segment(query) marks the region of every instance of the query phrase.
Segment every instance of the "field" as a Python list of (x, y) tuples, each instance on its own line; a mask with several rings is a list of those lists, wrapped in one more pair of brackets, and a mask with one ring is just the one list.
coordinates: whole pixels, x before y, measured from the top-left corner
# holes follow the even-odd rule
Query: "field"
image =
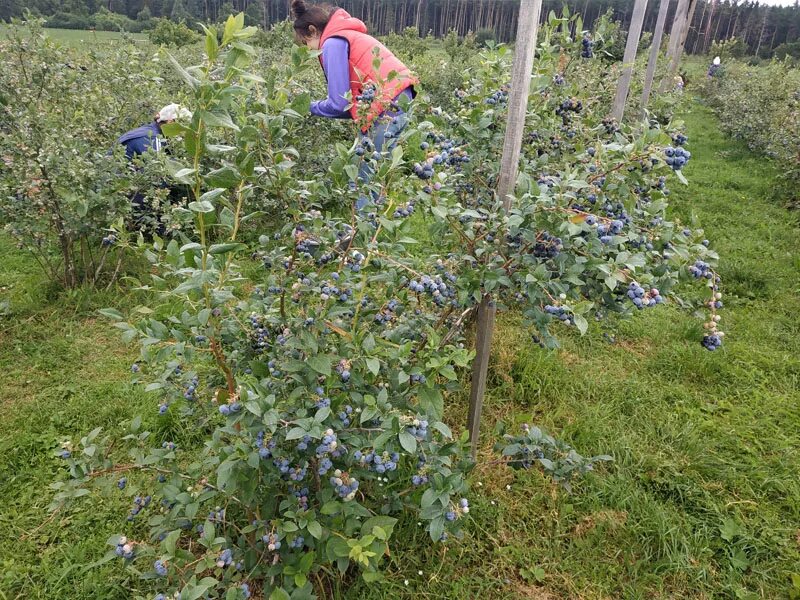
[[(520, 88), (509, 82), (512, 53), (506, 45), (479, 47), (473, 39), (422, 40), (409, 30), (386, 41), (421, 78), (409, 119), (387, 119), (381, 142), (368, 121), (387, 108), (374, 96), (398, 74), (376, 62), (362, 65), (378, 84), (354, 90), (354, 118), (371, 132), (362, 138), (355, 123), (314, 118), (310, 102), (326, 90), (316, 57), (293, 44), (287, 24), (257, 35), (237, 16), (199, 43), (165, 53), (111, 36), (85, 52), (84, 32), (67, 32), (56, 45), (31, 28), (0, 41), (8, 61), (0, 85), (0, 388), (5, 392), (0, 422), (0, 597), (273, 600), (414, 598), (759, 599), (800, 598), (800, 320), (800, 215), (792, 209), (793, 151), (777, 152), (796, 126), (791, 67), (732, 68), (709, 80), (699, 62), (689, 65), (688, 89), (658, 92), (644, 121), (633, 118), (645, 63), (638, 61), (625, 123), (608, 118), (620, 65), (594, 49), (593, 32), (571, 36), (576, 17), (550, 15), (542, 28), (525, 115), (520, 173), (509, 213), (501, 203), (504, 122)], [(477, 460), (469, 457), (466, 432), (474, 326), (493, 305), (498, 311)], [(191, 108), (161, 130), (166, 148), (128, 160), (113, 140), (169, 101)], [(744, 75), (765, 102), (735, 91)], [(788, 74), (770, 95), (770, 72)], [(749, 111), (747, 122), (733, 123), (737, 109)]]
[[(66, 29), (48, 28), (45, 30), (48, 36), (54, 40), (68, 46), (77, 47), (83, 47), (87, 45), (113, 43), (121, 41), (125, 37), (137, 40), (147, 40), (147, 34), (139, 34), (123, 33), (108, 31), (90, 31)], [(8, 28), (0, 24), (0, 39), (3, 39), (7, 34)]]
[[(686, 217), (694, 213), (719, 245), (727, 291), (728, 346), (722, 354), (708, 354), (689, 340), (692, 325), (672, 309), (637, 317), (616, 333), (613, 344), (599, 335), (567, 340), (562, 350), (552, 353), (531, 346), (512, 314), (502, 320), (488, 403), (487, 433), (497, 418), (512, 422), (531, 418), (588, 453), (609, 452), (616, 461), (567, 495), (537, 474), (515, 476), (480, 467), (475, 476), (474, 508), (464, 544), (444, 551), (427, 547), (414, 522), (403, 522), (389, 566), (388, 582), (380, 588), (355, 584), (341, 597), (512, 598), (777, 598), (789, 595), (800, 558), (800, 489), (796, 440), (800, 434), (800, 346), (798, 332), (800, 258), (795, 254), (800, 238), (797, 217), (769, 200), (773, 172), (746, 149), (723, 138), (707, 108), (693, 102), (685, 116), (696, 159), (686, 171), (692, 187), (680, 191), (672, 209)], [(110, 565), (95, 564), (103, 557), (105, 540), (122, 526), (126, 502), (92, 497), (81, 512), (48, 514), (49, 488), (60, 466), (52, 454), (62, 439), (101, 425), (112, 430), (153, 402), (128, 383), (135, 354), (119, 345), (116, 332), (94, 314), (95, 309), (112, 304), (123, 309), (136, 299), (116, 294), (54, 293), (42, 284), (35, 265), (3, 238), (0, 283), (12, 318), (3, 318), (0, 383), (5, 395), (0, 423), (0, 551), (3, 568), (0, 589), (4, 598), (124, 598), (131, 582)], [(464, 410), (453, 406), (448, 419), (461, 423)]]

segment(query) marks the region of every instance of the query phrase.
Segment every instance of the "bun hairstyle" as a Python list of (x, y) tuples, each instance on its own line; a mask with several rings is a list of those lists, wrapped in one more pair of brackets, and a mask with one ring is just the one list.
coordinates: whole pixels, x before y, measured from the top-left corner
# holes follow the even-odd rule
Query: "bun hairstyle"
[[(327, 24), (334, 9), (330, 6), (326, 5), (307, 4), (305, 0), (291, 0), (291, 14), (294, 19), (293, 27), (294, 27), (296, 38), (300, 41), (311, 37), (315, 34), (321, 34)], [(316, 31), (311, 31), (312, 25)]]

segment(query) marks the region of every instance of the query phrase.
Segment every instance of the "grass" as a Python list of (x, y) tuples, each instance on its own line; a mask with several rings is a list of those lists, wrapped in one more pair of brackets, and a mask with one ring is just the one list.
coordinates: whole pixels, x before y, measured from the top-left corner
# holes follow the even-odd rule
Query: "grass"
[[(148, 39), (146, 34), (138, 33), (126, 33), (107, 31), (94, 31), (51, 28), (45, 28), (44, 30), (49, 37), (65, 45), (74, 47), (98, 44), (118, 43), (127, 38), (137, 41), (143, 41)], [(7, 26), (0, 25), (0, 40), (6, 36)]]
[[(800, 229), (797, 216), (770, 199), (775, 172), (764, 161), (721, 135), (710, 111), (696, 103), (685, 117), (693, 158), (686, 171), (691, 187), (673, 186), (673, 216), (702, 225), (723, 259), (725, 349), (711, 354), (699, 347), (699, 319), (669, 307), (648, 311), (619, 326), (611, 344), (596, 324), (585, 338), (566, 335), (562, 349), (552, 354), (532, 345), (512, 314), (501, 319), (492, 360), (482, 456), (488, 456), (493, 423), (532, 421), (570, 442), (583, 454), (611, 453), (616, 461), (566, 494), (536, 472), (512, 472), (485, 467), (476, 469), (467, 539), (447, 547), (431, 547), (422, 529), (410, 517), (398, 524), (386, 583), (368, 586), (354, 579), (336, 597), (357, 599), (400, 598), (658, 598), (783, 598), (792, 593), (791, 573), (800, 573), (800, 489), (798, 447), (800, 436), (800, 309)], [(145, 409), (151, 416), (154, 401), (128, 384), (133, 352), (119, 344), (115, 331), (93, 315), (96, 307), (133, 302), (103, 294), (52, 295), (26, 257), (0, 241), (0, 286), (10, 308), (0, 331), (0, 389), (5, 390), (0, 428), (0, 598), (130, 598), (139, 583), (112, 564), (90, 566), (104, 555), (107, 536), (125, 529), (126, 500), (91, 495), (77, 512), (47, 514), (51, 484), (60, 466), (51, 455), (63, 437), (75, 437), (99, 425), (120, 432), (120, 423)], [(465, 422), (463, 398), (449, 409), (452, 423)]]

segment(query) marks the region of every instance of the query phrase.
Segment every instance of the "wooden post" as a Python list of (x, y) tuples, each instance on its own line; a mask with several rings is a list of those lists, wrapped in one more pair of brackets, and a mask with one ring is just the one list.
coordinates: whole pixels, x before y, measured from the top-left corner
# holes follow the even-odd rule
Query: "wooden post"
[(677, 66), (675, 60), (682, 37), (682, 30), (687, 14), (689, 0), (679, 0), (670, 34), (669, 46), (667, 55), (668, 63), (667, 73), (662, 81), (659, 90), (663, 92), (667, 91), (671, 86), (674, 75), (674, 71)]
[(666, 18), (670, 3), (670, 0), (660, 0), (659, 11), (651, 47), (640, 106), (643, 112), (648, 104), (656, 69)]
[(694, 16), (698, 2), (698, 0), (690, 0), (690, 7), (688, 10), (688, 14), (683, 25), (681, 35), (681, 40), (676, 50), (673, 69), (677, 71), (679, 65), (685, 48), (685, 46)]
[(612, 110), (612, 117), (618, 121), (622, 120), (628, 95), (640, 37), (645, 13), (648, 0), (636, 0), (634, 7), (623, 59), (623, 70), (619, 79), (615, 98)]
[[(502, 201), (505, 212), (510, 209), (512, 195), (516, 184), (530, 85), (542, 0), (521, 0), (518, 21), (507, 122), (505, 133), (500, 175), (498, 179), (497, 194)], [(491, 295), (486, 293), (477, 308), (476, 353), (472, 368), (468, 421), (467, 425), (470, 437), (472, 457), (476, 456), (479, 437), (480, 420), (487, 381), (488, 366), (496, 312), (496, 308)]]

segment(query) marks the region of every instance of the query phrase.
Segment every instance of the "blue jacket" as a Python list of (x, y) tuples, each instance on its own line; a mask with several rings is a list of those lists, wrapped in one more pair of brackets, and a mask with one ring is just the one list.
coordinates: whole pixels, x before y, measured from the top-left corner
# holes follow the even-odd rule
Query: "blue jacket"
[(130, 131), (118, 138), (117, 142), (125, 146), (127, 159), (132, 159), (136, 156), (140, 155), (152, 148), (156, 152), (160, 151), (162, 146), (161, 135), (161, 127), (154, 121), (150, 123)]

